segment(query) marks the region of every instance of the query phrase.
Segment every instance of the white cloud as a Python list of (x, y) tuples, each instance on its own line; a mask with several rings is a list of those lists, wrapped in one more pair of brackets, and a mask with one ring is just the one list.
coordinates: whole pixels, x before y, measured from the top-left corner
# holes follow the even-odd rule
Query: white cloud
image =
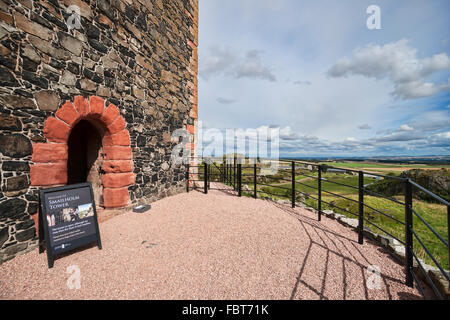
[(262, 64), (261, 51), (257, 50), (248, 50), (244, 56), (228, 48), (213, 46), (208, 49), (208, 54), (201, 58), (202, 62), (199, 67), (199, 74), (203, 79), (208, 80), (212, 77), (224, 74), (224, 75), (231, 76), (237, 79), (242, 79), (242, 78), (266, 80), (273, 82), (277, 80), (270, 67)]
[(379, 79), (390, 79), (394, 84), (394, 88), (393, 95), (405, 99), (410, 99), (431, 96), (441, 91), (450, 89), (449, 83), (436, 84), (431, 82), (425, 82), (425, 78), (437, 72), (450, 69), (450, 60), (446, 53), (441, 53), (423, 59), (417, 58), (417, 49), (411, 47), (406, 39), (404, 39), (381, 46), (373, 44), (369, 44), (362, 48), (355, 49), (353, 59), (344, 58), (340, 60), (328, 70), (328, 75), (332, 77), (345, 77), (351, 75), (361, 75), (365, 77)]
[(412, 131), (413, 129), (413, 128), (406, 124), (400, 126), (400, 130), (405, 131)]

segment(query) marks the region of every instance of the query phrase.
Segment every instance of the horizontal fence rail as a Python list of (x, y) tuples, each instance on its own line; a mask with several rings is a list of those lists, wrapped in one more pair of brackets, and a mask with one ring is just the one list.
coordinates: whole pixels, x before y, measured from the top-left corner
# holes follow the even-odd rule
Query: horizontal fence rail
[[(365, 236), (366, 224), (387, 235), (405, 247), (405, 283), (411, 287), (416, 286), (424, 298), (429, 298), (424, 287), (424, 282), (430, 286), (435, 296), (440, 299), (444, 298), (426, 270), (423, 262), (418, 256), (419, 250), (431, 260), (446, 280), (450, 281), (448, 272), (434, 255), (423, 239), (415, 225), (419, 221), (433, 235), (439, 244), (446, 248), (448, 266), (450, 266), (450, 256), (449, 243), (450, 203), (408, 178), (366, 172), (359, 170), (342, 168), (302, 161), (286, 160), (271, 160), (271, 162), (277, 161), (283, 168), (277, 171), (285, 174), (281, 176), (272, 176), (261, 173), (262, 168), (258, 167), (257, 163), (249, 164), (244, 164), (237, 158), (228, 159), (221, 162), (213, 161), (209, 158), (198, 158), (195, 165), (187, 165), (186, 178), (186, 191), (190, 191), (190, 183), (196, 188), (195, 182), (203, 183), (202, 189), (205, 194), (210, 190), (233, 190), (237, 196), (247, 195), (257, 199), (259, 193), (263, 198), (268, 195), (289, 199), (293, 208), (299, 203), (312, 206), (306, 202), (312, 199), (317, 212), (317, 218), (319, 222), (323, 213), (323, 204), (341, 211), (346, 215), (351, 215), (357, 218), (357, 224), (358, 243), (363, 244)], [(446, 220), (447, 235), (443, 236), (413, 207), (413, 188), (425, 193), (447, 209)], [(364, 183), (365, 176), (373, 178), (391, 179), (404, 184), (403, 201), (392, 196), (388, 196), (367, 189)], [(367, 202), (367, 195), (385, 200), (391, 203), (402, 207), (404, 211), (404, 221)], [(377, 224), (370, 215), (370, 211), (400, 226), (404, 233), (399, 236)], [(331, 173), (357, 176), (357, 185), (352, 185), (322, 177), (329, 169), (333, 169)], [(335, 201), (325, 201), (323, 196), (346, 200), (357, 207), (357, 214), (337, 205)], [(355, 191), (355, 199), (326, 189), (329, 184), (336, 185)], [(311, 193), (304, 191), (296, 190), (297, 186), (308, 188)], [(246, 179), (246, 189), (242, 190), (243, 178)], [(211, 188), (211, 181), (220, 183)], [(273, 180), (278, 180), (279, 184), (270, 184)], [(274, 188), (282, 193), (272, 193)], [(307, 183), (301, 179), (310, 179)], [(217, 187), (225, 184), (224, 188)]]

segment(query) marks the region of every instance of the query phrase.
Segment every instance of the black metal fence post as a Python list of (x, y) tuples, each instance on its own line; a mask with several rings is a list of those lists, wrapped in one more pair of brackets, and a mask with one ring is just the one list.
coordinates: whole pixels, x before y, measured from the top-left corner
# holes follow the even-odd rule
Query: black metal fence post
[(413, 244), (412, 229), (413, 225), (412, 216), (412, 186), (408, 178), (405, 182), (405, 244), (406, 250), (405, 254), (406, 262), (406, 285), (413, 288), (413, 254), (412, 256), (413, 248)]
[(321, 183), (322, 179), (321, 174), (321, 165), (318, 165), (318, 221), (321, 221), (321, 213), (322, 209), (321, 204)]
[(225, 161), (225, 183), (228, 183), (228, 165)]
[(208, 192), (208, 165), (205, 161), (204, 163), (204, 193), (207, 194)]
[(190, 174), (189, 173), (190, 169), (190, 165), (188, 164), (187, 163), (186, 178), (186, 191), (189, 192), (189, 178)]
[(208, 165), (208, 189), (210, 189), (211, 175), (211, 169), (212, 165), (210, 165), (212, 164)]
[(257, 165), (255, 162), (254, 167), (254, 194), (253, 196), (256, 200), (257, 196)]
[(361, 171), (359, 171), (359, 182), (358, 186), (359, 196), (359, 202), (358, 231), (358, 242), (359, 244), (363, 244), (363, 238), (364, 218), (363, 220), (364, 212), (364, 173)]
[(237, 179), (236, 174), (236, 158), (234, 158), (233, 169), (233, 188), (236, 192), (236, 177)]
[(238, 168), (238, 196), (241, 197), (242, 193), (242, 164), (239, 163), (237, 164)]
[(292, 162), (291, 174), (292, 178), (291, 195), (291, 207), (294, 208), (295, 208), (295, 193), (296, 195), (295, 188), (295, 163), (293, 160)]

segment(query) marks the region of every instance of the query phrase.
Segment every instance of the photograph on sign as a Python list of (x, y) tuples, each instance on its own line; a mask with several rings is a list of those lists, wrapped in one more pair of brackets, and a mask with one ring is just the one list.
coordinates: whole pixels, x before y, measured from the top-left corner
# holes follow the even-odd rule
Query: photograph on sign
[(84, 245), (97, 242), (101, 248), (97, 220), (91, 185), (88, 183), (69, 186), (47, 189), (41, 191), (41, 198), (42, 220), (44, 222), (46, 231), (45, 234), (46, 245), (48, 253), (51, 257), (56, 254), (71, 250)]

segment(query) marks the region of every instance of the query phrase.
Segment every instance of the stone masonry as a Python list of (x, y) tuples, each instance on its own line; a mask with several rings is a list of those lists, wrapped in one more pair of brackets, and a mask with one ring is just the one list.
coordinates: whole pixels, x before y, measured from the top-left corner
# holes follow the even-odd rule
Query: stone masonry
[[(180, 139), (171, 135), (176, 129), (185, 128), (192, 137), (186, 146), (196, 155), (197, 106), (198, 34), (198, 0), (0, 0), (0, 263), (22, 253), (35, 249), (37, 242), (36, 219), (38, 208), (38, 189), (45, 187), (68, 184), (68, 140), (74, 126), (81, 120), (95, 121), (103, 128), (101, 178), (104, 207), (115, 208), (150, 202), (185, 190), (185, 166), (172, 164), (171, 151)], [(79, 28), (69, 28), (67, 23), (75, 14), (67, 9), (75, 5), (79, 10), (81, 18)]]

